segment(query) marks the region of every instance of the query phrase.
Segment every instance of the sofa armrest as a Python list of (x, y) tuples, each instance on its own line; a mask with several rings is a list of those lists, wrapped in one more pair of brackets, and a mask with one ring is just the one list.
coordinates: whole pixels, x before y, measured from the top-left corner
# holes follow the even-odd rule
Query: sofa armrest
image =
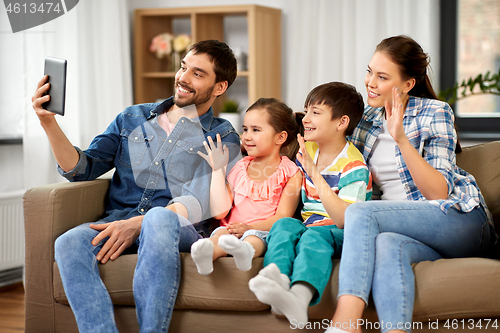
[(99, 179), (93, 181), (51, 184), (30, 189), (25, 193), (23, 200), (25, 232), (25, 299), (26, 321), (26, 332), (35, 331), (43, 326), (47, 331), (52, 331), (53, 327), (46, 327), (48, 320), (53, 324), (54, 312), (53, 281), (54, 242), (57, 237), (69, 229), (82, 223), (96, 221), (103, 215), (107, 201), (107, 194), (110, 181), (106, 179)]

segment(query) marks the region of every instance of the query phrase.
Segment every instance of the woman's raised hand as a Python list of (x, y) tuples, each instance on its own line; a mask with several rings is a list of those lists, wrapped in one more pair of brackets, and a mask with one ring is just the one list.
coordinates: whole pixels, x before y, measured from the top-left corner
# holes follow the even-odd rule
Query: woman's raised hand
[(228, 163), (229, 159), (229, 150), (226, 145), (222, 145), (220, 133), (215, 136), (217, 140), (217, 146), (213, 141), (211, 137), (208, 137), (208, 144), (206, 140), (203, 143), (208, 154), (205, 154), (199, 151), (198, 154), (207, 161), (214, 171), (226, 167)]
[(402, 140), (406, 139), (406, 135), (404, 131), (403, 123), (404, 113), (405, 112), (404, 108), (398, 88), (394, 87), (392, 90), (392, 103), (388, 101), (385, 102), (385, 107), (388, 130), (393, 139), (398, 143)]

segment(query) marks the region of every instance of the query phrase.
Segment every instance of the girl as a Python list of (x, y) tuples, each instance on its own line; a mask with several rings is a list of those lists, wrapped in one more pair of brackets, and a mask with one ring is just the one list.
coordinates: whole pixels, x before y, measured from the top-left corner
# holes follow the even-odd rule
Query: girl
[(339, 299), (332, 326), (326, 332), (361, 332), (361, 328), (349, 325), (360, 319), (371, 291), (383, 332), (408, 332), (412, 319), (415, 289), (412, 263), (443, 258), (477, 256), (483, 254), (495, 237), (489, 212), (473, 176), (462, 170), (455, 163), (455, 150), (457, 143), (453, 114), (449, 105), (438, 100), (427, 75), (428, 58), (418, 43), (405, 35), (384, 39), (378, 46), (368, 66), (365, 83), (368, 94), (367, 106), (363, 117), (350, 140), (362, 151), (373, 174), (373, 180), (379, 188), (380, 200), (350, 205), (345, 212), (344, 244), (339, 275)]
[(302, 180), (302, 175), (297, 166), (286, 156), (280, 156), (284, 153), (294, 157), (298, 149), (296, 137), (300, 130), (301, 116), (295, 114), (288, 106), (274, 98), (261, 98), (248, 109), (244, 118), (242, 144), (248, 155), (238, 162), (232, 169), (227, 178), (228, 188), (225, 181), (225, 171), (228, 161), (228, 149), (221, 145), (220, 136), (217, 136), (217, 147), (211, 139), (205, 145), (208, 155), (200, 153), (213, 169), (210, 195), (212, 213), (216, 219), (220, 219), (222, 226), (214, 230), (211, 237), (199, 240), (192, 245), (191, 254), (200, 274), (207, 275), (213, 271), (213, 260), (230, 254), (234, 257), (236, 265), (240, 270), (246, 271), (251, 268), (253, 258), (262, 255), (266, 249), (266, 236), (275, 221), (283, 217), (291, 217), (297, 208)]

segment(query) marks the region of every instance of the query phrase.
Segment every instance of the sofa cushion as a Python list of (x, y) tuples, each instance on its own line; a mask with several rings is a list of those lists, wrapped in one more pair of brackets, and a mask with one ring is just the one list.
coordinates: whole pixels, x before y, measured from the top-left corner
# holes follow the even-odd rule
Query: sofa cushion
[(424, 261), (413, 266), (416, 279), (414, 316), (415, 320), (458, 318), (495, 318), (500, 316), (500, 260), (480, 258), (461, 258), (457, 259), (442, 259), (435, 261)]
[[(181, 281), (175, 307), (177, 309), (221, 310), (258, 311), (269, 309), (269, 306), (258, 301), (255, 296), (248, 288), (248, 280), (257, 274), (263, 265), (263, 258), (254, 259), (252, 270), (244, 272), (237, 269), (232, 258), (220, 258), (214, 262), (214, 272), (207, 276), (203, 276), (198, 273), (189, 253), (181, 253)], [(99, 266), (100, 275), (110, 294), (113, 304), (135, 306), (132, 287), (134, 271), (137, 261), (137, 254), (121, 255), (117, 260)], [(58, 303), (69, 304), (64, 291), (57, 266), (54, 262), (54, 298)]]
[[(461, 259), (443, 259), (432, 262), (426, 261), (413, 265), (416, 279), (416, 289), (414, 315), (415, 320), (462, 318), (500, 317), (500, 289), (497, 284), (500, 279), (500, 260), (477, 258), (465, 258)], [(257, 274), (262, 267), (263, 258), (254, 259), (252, 269), (246, 273), (237, 269), (232, 258), (220, 258), (214, 262), (214, 272), (206, 277), (198, 273), (189, 253), (181, 253), (182, 277), (175, 309), (234, 311), (263, 311), (270, 307), (259, 302), (248, 288), (248, 280)], [(100, 266), (101, 275), (115, 305), (134, 305), (132, 286), (133, 273), (137, 259), (137, 255), (126, 255)], [(338, 287), (338, 269), (340, 260), (333, 260), (333, 273), (319, 304), (309, 308), (309, 315), (311, 319), (331, 318), (336, 307)], [(56, 265), (54, 265), (54, 297), (59, 303), (68, 304), (64, 292)], [(367, 312), (372, 318), (377, 315), (371, 303)]]
[[(493, 318), (500, 317), (500, 291), (498, 287), (500, 279), (500, 260), (477, 258), (464, 258), (460, 259), (442, 259), (435, 261), (423, 261), (413, 266), (416, 282), (415, 290), (414, 321), (423, 321), (439, 319), (484, 318)], [(334, 260), (332, 277), (319, 304), (309, 308), (309, 318), (314, 319), (332, 318), (337, 303), (338, 283), (338, 271), (340, 260)], [(366, 310), (364, 316), (369, 318), (372, 322), (376, 321), (376, 313), (372, 299)]]
[(233, 258), (219, 258), (214, 263), (214, 270), (211, 274), (206, 276), (200, 275), (197, 271), (196, 266), (192, 260), (189, 253), (182, 253), (182, 279), (175, 307), (177, 309), (223, 310), (230, 311), (260, 311), (269, 309), (269, 306), (260, 302), (250, 290), (248, 286), (248, 281), (257, 274), (263, 266), (263, 257), (253, 259), (252, 268), (246, 272), (237, 269)]
[(500, 145), (500, 141), (495, 141), (469, 147), (465, 147), (461, 153), (457, 154), (457, 165), (474, 176), (483, 195), (490, 212), (492, 213), (497, 233), (500, 233)]

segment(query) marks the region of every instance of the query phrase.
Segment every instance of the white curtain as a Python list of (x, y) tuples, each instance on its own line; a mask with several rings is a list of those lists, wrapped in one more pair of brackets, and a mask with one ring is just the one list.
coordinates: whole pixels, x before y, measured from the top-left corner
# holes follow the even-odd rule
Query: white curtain
[(306, 95), (311, 89), (320, 84), (331, 81), (340, 81), (352, 84), (366, 97), (364, 82), (367, 66), (377, 44), (386, 37), (402, 34), (408, 35), (415, 39), (431, 57), (434, 73), (438, 74), (439, 58), (439, 1), (431, 0), (343, 0), (290, 0), (284, 12), (284, 40), (283, 49), (285, 58), (283, 86), (284, 99), (295, 111), (302, 110)]
[(68, 72), (66, 92), (66, 113), (64, 117), (57, 116), (58, 122), (72, 143), (84, 149), (88, 146), (94, 136), (103, 132), (116, 115), (132, 103), (130, 28), (127, 2), (120, 0), (85, 0), (78, 3), (76, 7), (57, 19), (32, 29), (17, 34), (22, 48), (20, 59), (23, 79), (21, 90), (23, 98), (22, 111), (25, 115), (23, 143), (24, 155), (24, 178), (25, 188), (56, 182), (66, 181), (56, 172), (56, 164), (51, 152), (46, 136), (32, 107), (30, 99), (36, 88), (37, 82), (43, 77), (44, 56), (51, 56), (68, 60)]

